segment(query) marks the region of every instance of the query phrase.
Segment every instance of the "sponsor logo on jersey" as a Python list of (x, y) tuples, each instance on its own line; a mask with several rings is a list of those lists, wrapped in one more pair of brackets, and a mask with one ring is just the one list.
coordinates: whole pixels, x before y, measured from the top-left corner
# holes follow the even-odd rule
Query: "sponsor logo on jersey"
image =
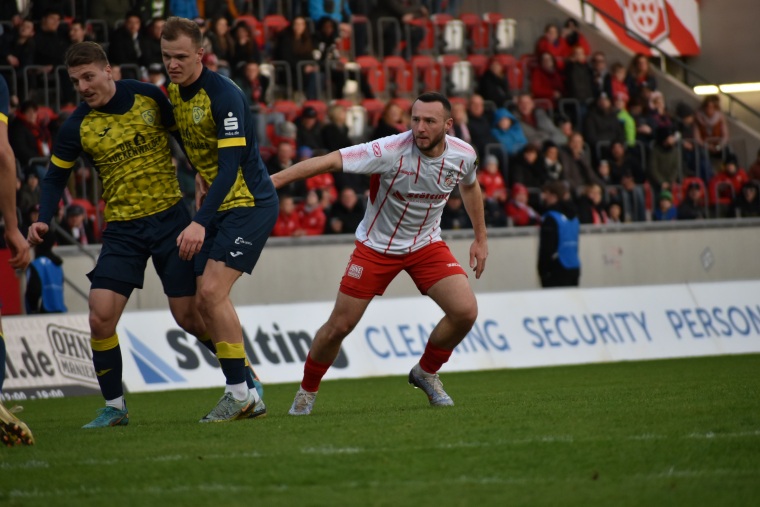
[(192, 110), (192, 117), (195, 124), (199, 124), (203, 118), (205, 114), (205, 112), (202, 107), (194, 106)]
[(141, 116), (147, 125), (151, 125), (151, 126), (155, 124), (156, 116), (155, 110), (152, 109), (141, 112)]
[(423, 193), (415, 193), (411, 192), (406, 194), (406, 198), (409, 200), (438, 200), (445, 199), (448, 194), (444, 193), (437, 194)]
[(111, 127), (106, 127), (102, 132), (98, 133), (98, 136), (102, 138), (111, 130)]
[(360, 279), (362, 275), (363, 271), (363, 267), (355, 264), (351, 264), (348, 269), (347, 272), (347, 276), (352, 277), (356, 279)]
[(458, 263), (449, 263), (448, 262), (447, 267), (452, 268), (456, 267), (460, 267), (462, 266)]
[(397, 199), (401, 201), (406, 201), (406, 200), (402, 194), (397, 190), (391, 195)]
[(382, 153), (381, 148), (378, 142), (373, 142), (372, 144), (372, 148), (374, 156), (378, 158), (382, 156)]
[(233, 116), (232, 112), (228, 112), (228, 118), (225, 118), (224, 123), (224, 127), (225, 131), (231, 131), (239, 129), (239, 123), (237, 117)]

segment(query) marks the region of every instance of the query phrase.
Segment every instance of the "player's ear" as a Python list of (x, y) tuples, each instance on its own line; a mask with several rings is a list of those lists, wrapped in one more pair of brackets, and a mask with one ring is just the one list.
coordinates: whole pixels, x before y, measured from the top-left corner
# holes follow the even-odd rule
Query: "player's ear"
[(110, 65), (106, 65), (104, 68), (105, 73), (106, 72), (108, 80), (109, 79), (113, 79), (112, 73), (112, 69)]
[(197, 59), (196, 63), (200, 63), (201, 62), (205, 51), (203, 47), (200, 47), (197, 53), (198, 58)]

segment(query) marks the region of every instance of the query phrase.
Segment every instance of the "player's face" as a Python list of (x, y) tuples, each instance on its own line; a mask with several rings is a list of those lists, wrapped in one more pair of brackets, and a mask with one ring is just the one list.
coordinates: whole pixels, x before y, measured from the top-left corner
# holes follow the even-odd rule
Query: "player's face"
[(412, 109), (411, 125), (415, 143), (419, 150), (425, 155), (431, 157), (437, 157), (442, 154), (445, 146), (445, 138), (446, 132), (451, 126), (453, 121), (446, 111), (442, 103), (438, 102), (422, 102), (418, 100), (414, 102)]
[(188, 36), (184, 35), (180, 35), (176, 40), (171, 41), (161, 38), (162, 59), (172, 82), (182, 86), (186, 86), (192, 83), (199, 77), (202, 70), (201, 60), (203, 55), (203, 49), (196, 47)]
[(83, 99), (90, 107), (95, 108), (102, 107), (112, 98), (115, 93), (115, 85), (110, 66), (104, 66), (94, 63), (88, 64), (68, 68), (68, 73), (71, 81), (76, 91), (81, 95)]

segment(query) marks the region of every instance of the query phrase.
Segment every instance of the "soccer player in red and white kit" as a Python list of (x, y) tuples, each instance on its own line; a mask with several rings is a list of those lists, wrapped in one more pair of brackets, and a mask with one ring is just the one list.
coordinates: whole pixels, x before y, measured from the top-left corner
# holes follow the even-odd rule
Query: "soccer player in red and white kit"
[(419, 290), (433, 299), (445, 313), (432, 332), (420, 361), (409, 372), (409, 383), (425, 391), (432, 406), (453, 405), (453, 401), (444, 390), (437, 373), (472, 327), (477, 317), (477, 302), (462, 268), (440, 236), (440, 218), (449, 195), (458, 185), (476, 236), (470, 248), (470, 266), (478, 279), (483, 272), (488, 251), (481, 190), (476, 178), (477, 158), (475, 150), (466, 142), (445, 134), (452, 124), (450, 101), (439, 93), (427, 92), (419, 96), (412, 105), (412, 130), (305, 160), (271, 177), (277, 189), (295, 180), (329, 172), (371, 174), (370, 194), (365, 215), (356, 232), (356, 245), (341, 282), (335, 306), (328, 320), (317, 332), (305, 364), (302, 382), (289, 413), (293, 415), (307, 415), (311, 412), (321, 379), (337, 356), (343, 339), (354, 329), (374, 296), (383, 294), (389, 284), (402, 269), (409, 273)]

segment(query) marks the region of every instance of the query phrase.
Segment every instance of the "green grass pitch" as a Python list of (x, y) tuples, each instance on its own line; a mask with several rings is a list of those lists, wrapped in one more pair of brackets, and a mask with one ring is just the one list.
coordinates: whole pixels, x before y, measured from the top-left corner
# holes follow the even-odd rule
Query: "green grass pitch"
[(102, 401), (95, 397), (29, 401), (22, 415), (35, 432), (37, 446), (0, 449), (0, 506), (211, 506), (333, 505), (498, 506), (630, 506), (760, 506), (760, 354), (703, 358), (464, 373), (442, 373), (442, 379), (456, 407), (431, 409), (423, 393), (410, 387), (402, 376), (359, 380), (324, 381), (312, 416), (298, 418), (286, 415), (297, 385), (266, 385), (265, 397), (270, 413), (263, 419), (201, 425), (196, 421), (217, 402), (221, 389), (128, 395), (130, 426), (86, 431), (79, 427), (93, 418)]

